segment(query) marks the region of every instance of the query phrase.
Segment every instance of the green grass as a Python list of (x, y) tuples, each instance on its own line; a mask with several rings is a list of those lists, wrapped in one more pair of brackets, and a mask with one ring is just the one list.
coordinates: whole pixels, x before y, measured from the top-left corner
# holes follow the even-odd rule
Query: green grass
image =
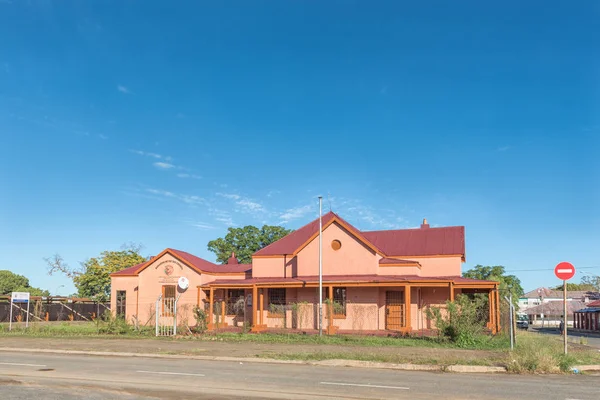
[(123, 334), (116, 334), (102, 333), (102, 329), (103, 325), (92, 322), (58, 322), (56, 323), (30, 323), (29, 327), (25, 328), (24, 324), (14, 324), (10, 332), (8, 324), (0, 324), (0, 337), (5, 336), (43, 337), (95, 337), (99, 338), (116, 337), (133, 337), (148, 336), (154, 332), (147, 329), (142, 331), (129, 330)]
[(600, 364), (600, 352), (583, 346), (573, 345), (569, 346), (569, 352), (567, 356), (563, 354), (564, 350), (563, 345), (562, 338), (553, 336), (524, 332), (518, 334), (516, 344), (515, 351), (511, 352), (507, 352), (506, 365), (510, 372), (521, 373), (547, 373), (568, 372), (572, 366), (576, 365), (593, 364)]
[[(268, 333), (258, 334), (224, 333), (217, 333), (213, 335), (207, 335), (203, 337), (206, 341), (212, 339), (235, 342), (272, 343), (295, 344), (315, 344), (349, 346), (378, 347), (417, 347), (440, 348), (458, 348), (453, 343), (445, 341), (441, 341), (436, 337), (391, 337), (348, 335), (337, 335), (320, 337), (317, 335), (307, 335), (295, 333), (285, 334)], [(482, 336), (472, 349), (485, 350), (494, 350), (508, 347), (508, 338), (501, 336)]]

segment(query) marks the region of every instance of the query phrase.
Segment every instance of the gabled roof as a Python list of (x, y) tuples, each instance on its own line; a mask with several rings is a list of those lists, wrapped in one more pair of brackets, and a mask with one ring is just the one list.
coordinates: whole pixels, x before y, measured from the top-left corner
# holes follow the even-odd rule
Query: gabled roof
[(364, 237), (380, 249), (387, 255), (393, 257), (429, 256), (442, 255), (460, 255), (464, 257), (465, 253), (465, 230), (463, 226), (455, 226), (454, 227), (424, 228), (374, 231), (363, 232)]
[(596, 300), (598, 301), (594, 301), (587, 304), (587, 307), (600, 307), (600, 300)]
[[(552, 298), (563, 299), (563, 291), (559, 290), (549, 289), (544, 287), (540, 287), (524, 294), (521, 298), (533, 298), (537, 299), (541, 297), (546, 298)], [(594, 298), (598, 298), (600, 294), (598, 292), (590, 291), (571, 291), (567, 290), (567, 298), (578, 299), (582, 299), (586, 297)]]
[(251, 264), (231, 264), (218, 265), (183, 251), (174, 249), (167, 248), (158, 255), (150, 260), (132, 267), (111, 274), (111, 276), (137, 276), (138, 274), (164, 255), (169, 254), (175, 258), (183, 262), (192, 269), (200, 273), (228, 274), (229, 273), (245, 273), (251, 269)]
[[(318, 236), (319, 230), (319, 218), (314, 220), (277, 241), (254, 253), (253, 256), (261, 257), (266, 256), (274, 256), (295, 255), (311, 241)], [(383, 254), (380, 250), (365, 238), (361, 232), (353, 226), (333, 212), (331, 211), (322, 216), (322, 225), (324, 229), (335, 222), (347, 230), (369, 248), (378, 253)]]
[[(322, 217), (323, 230), (335, 221), (367, 246), (377, 253), (385, 257), (402, 257), (448, 255), (461, 255), (464, 260), (465, 250), (465, 230), (463, 226), (435, 228), (424, 227), (419, 229), (409, 229), (374, 231), (363, 232), (359, 230), (333, 212), (329, 212)], [(253, 256), (259, 257), (272, 256), (295, 255), (305, 246), (319, 234), (319, 219), (317, 218), (281, 239), (256, 252)]]

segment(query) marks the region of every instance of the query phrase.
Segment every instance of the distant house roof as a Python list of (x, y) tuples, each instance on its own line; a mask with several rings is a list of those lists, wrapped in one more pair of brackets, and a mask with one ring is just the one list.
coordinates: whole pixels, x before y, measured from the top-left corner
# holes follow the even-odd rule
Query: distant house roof
[[(425, 223), (421, 228), (413, 229), (370, 231), (362, 232), (333, 212), (329, 212), (322, 217), (322, 223), (324, 228), (332, 223), (337, 222), (364, 243), (382, 256), (399, 257), (444, 255), (461, 255), (464, 259), (465, 253), (465, 231), (463, 226), (435, 228), (431, 228)], [(312, 239), (318, 235), (319, 229), (319, 219), (317, 218), (281, 239), (258, 251), (253, 256), (259, 257), (263, 256), (294, 255)]]
[(251, 264), (227, 264), (219, 265), (203, 259), (186, 252), (179, 250), (168, 248), (156, 256), (145, 262), (125, 269), (111, 274), (111, 276), (136, 276), (142, 271), (163, 255), (167, 253), (176, 258), (182, 261), (194, 270), (200, 273), (216, 273), (220, 274), (235, 273), (245, 273), (251, 269)]
[[(557, 316), (558, 315), (562, 315), (564, 311), (563, 307), (564, 301), (552, 301), (545, 303), (533, 307), (527, 308), (524, 312), (529, 315), (537, 315), (541, 314)], [(567, 301), (567, 314), (572, 315), (574, 311), (577, 311), (587, 306), (584, 302), (573, 300), (575, 301)]]
[[(543, 287), (541, 287), (524, 294), (521, 298), (533, 298), (537, 299), (541, 297), (546, 298), (550, 298), (563, 299), (563, 290), (558, 290), (550, 289)], [(573, 299), (594, 298), (600, 298), (600, 293), (591, 291), (567, 291), (567, 297)]]

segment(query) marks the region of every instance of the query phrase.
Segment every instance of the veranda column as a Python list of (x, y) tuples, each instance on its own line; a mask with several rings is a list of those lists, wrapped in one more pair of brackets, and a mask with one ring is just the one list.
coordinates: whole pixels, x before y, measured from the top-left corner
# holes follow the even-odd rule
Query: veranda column
[(255, 327), (258, 325), (257, 314), (257, 305), (258, 301), (257, 288), (255, 285), (252, 288), (252, 326)]
[(449, 299), (453, 302), (455, 298), (454, 287), (454, 283), (452, 282), (450, 282), (449, 285), (450, 294)]
[(412, 329), (411, 324), (412, 326), (411, 315), (411, 287), (412, 286), (408, 285), (405, 288), (405, 328), (406, 332), (410, 332)]
[(261, 289), (260, 292), (260, 317), (259, 319), (261, 327), (263, 324), (264, 326), (264, 293), (263, 295), (264, 289)]
[(494, 294), (492, 290), (491, 289), (488, 293), (488, 297), (489, 315), (489, 319), (488, 328), (493, 330), (493, 327), (495, 323), (495, 318), (494, 313), (495, 309), (494, 302), (495, 298)]
[(500, 295), (498, 286), (496, 286), (495, 289), (495, 304), (496, 312), (495, 310), (496, 322), (495, 320), (496, 328), (496, 332), (499, 332), (501, 328), (500, 319)]
[(334, 313), (333, 296), (333, 286), (329, 286), (328, 290), (329, 292), (329, 313), (328, 334), (333, 334), (333, 317)]
[(208, 329), (210, 330), (213, 329), (213, 303), (214, 293), (214, 289), (211, 287), (209, 290), (209, 317), (208, 321), (209, 321), (208, 325)]

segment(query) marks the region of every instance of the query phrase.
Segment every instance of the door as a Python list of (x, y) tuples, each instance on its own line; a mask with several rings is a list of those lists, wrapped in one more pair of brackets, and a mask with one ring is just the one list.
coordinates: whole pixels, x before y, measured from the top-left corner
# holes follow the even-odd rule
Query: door
[(386, 330), (400, 330), (404, 325), (404, 316), (403, 291), (386, 291), (386, 303), (385, 307), (386, 311)]

